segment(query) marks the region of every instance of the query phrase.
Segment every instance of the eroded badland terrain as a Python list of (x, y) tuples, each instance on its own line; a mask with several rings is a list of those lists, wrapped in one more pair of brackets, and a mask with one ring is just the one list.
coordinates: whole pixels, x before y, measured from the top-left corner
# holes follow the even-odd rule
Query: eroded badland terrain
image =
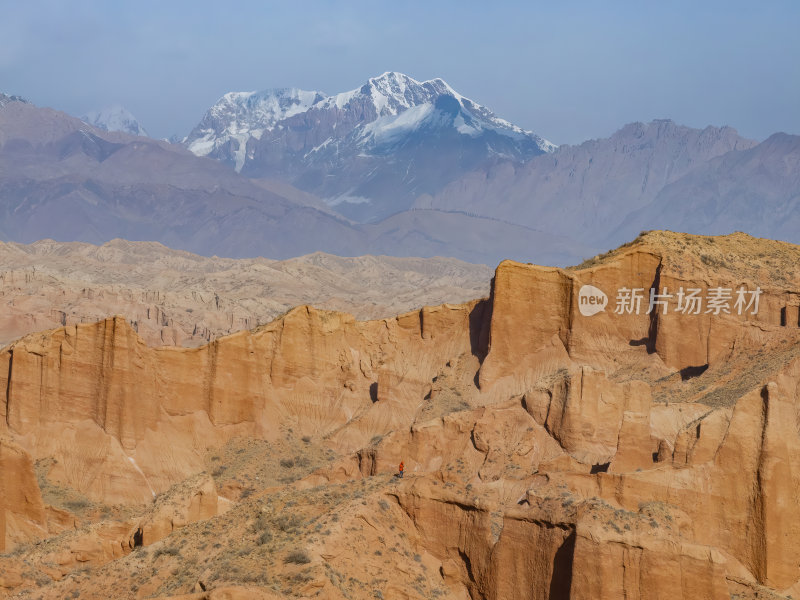
[[(31, 334), (2, 349), (0, 365), (0, 594), (25, 598), (105, 598), (558, 599), (768, 599), (800, 594), (800, 247), (739, 234), (714, 238), (651, 231), (624, 247), (569, 270), (505, 262), (497, 268), (488, 299), (435, 306), (379, 320), (359, 321), (348, 314), (301, 306), (269, 323), (192, 348), (147, 345), (126, 318), (118, 317)], [(603, 310), (586, 317), (586, 289)], [(402, 459), (406, 476), (394, 476)]]
[(267, 323), (291, 308), (305, 303), (329, 310), (346, 310), (359, 319), (385, 318), (425, 305), (464, 301), (487, 294), (491, 269), (449, 258), (401, 258), (385, 256), (340, 257), (319, 252), (288, 260), (211, 258), (168, 248), (156, 242), (134, 242), (118, 239), (99, 246), (85, 243), (44, 240), (30, 244), (0, 243), (0, 344), (4, 345), (24, 335), (64, 325), (96, 322), (110, 315), (122, 314), (148, 345), (199, 346), (227, 334)]

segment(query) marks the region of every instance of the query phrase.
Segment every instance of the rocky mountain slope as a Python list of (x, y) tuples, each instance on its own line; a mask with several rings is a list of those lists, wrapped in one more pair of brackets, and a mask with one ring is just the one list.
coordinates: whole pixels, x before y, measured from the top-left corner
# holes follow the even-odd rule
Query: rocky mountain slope
[(43, 238), (100, 243), (116, 238), (155, 240), (184, 249), (239, 256), (249, 248), (251, 253), (282, 257), (305, 254), (300, 250), (321, 237), (323, 231), (332, 238), (345, 241), (356, 235), (346, 222), (293, 197), (287, 197), (241, 177), (216, 162), (198, 158), (178, 146), (146, 138), (99, 130), (63, 113), (19, 102), (9, 102), (0, 109), (0, 232), (3, 239), (28, 243)]
[[(346, 314), (300, 306), (268, 325), (226, 337), (198, 349), (149, 348), (123, 318), (66, 327), (26, 337), (0, 352), (0, 475), (1, 590), (34, 598), (103, 597), (112, 581), (119, 598), (549, 598), (787, 598), (800, 592), (798, 528), (800, 472), (800, 433), (796, 418), (800, 396), (800, 247), (739, 234), (717, 238), (653, 232), (570, 271), (504, 261), (496, 270), (489, 299), (432, 307), (377, 321), (359, 322)], [(402, 459), (406, 466), (404, 479), (392, 476)]]
[(717, 234), (740, 230), (756, 235), (800, 243), (800, 136), (775, 134), (763, 142), (750, 148), (740, 148), (717, 157), (664, 187), (650, 203), (631, 213), (608, 239), (622, 239), (637, 231), (655, 226), (681, 231)]
[(27, 245), (0, 242), (0, 346), (26, 334), (63, 325), (93, 322), (122, 314), (145, 342), (151, 345), (196, 346), (234, 332), (264, 324), (297, 305), (310, 303), (325, 309), (347, 309), (359, 319), (382, 318), (429, 304), (439, 304), (447, 300), (462, 301), (486, 294), (491, 271), (488, 267), (443, 258), (419, 259), (368, 256), (347, 258), (318, 253), (288, 260), (209, 258), (169, 249), (157, 243), (114, 240), (101, 246), (79, 243), (60, 243), (49, 240)]
[(376, 221), (409, 208), (418, 195), (436, 192), (458, 176), (500, 157), (522, 162), (553, 149), (553, 144), (494, 115), (490, 110), (459, 94), (441, 79), (420, 82), (401, 73), (391, 72), (370, 79), (358, 89), (329, 96), (316, 92), (288, 89), (226, 94), (208, 112), (183, 143), (198, 155), (214, 157), (250, 176), (280, 178), (319, 197), (342, 214), (359, 221)]
[[(648, 124), (636, 123), (625, 126), (609, 138), (588, 141), (578, 146), (561, 146), (551, 154), (535, 158), (523, 165), (507, 161), (466, 175), (437, 194), (419, 198), (414, 206), (444, 210), (459, 210), (482, 216), (489, 216), (539, 228), (601, 247), (616, 246), (647, 228), (668, 228), (678, 220), (694, 233), (730, 233), (738, 229), (752, 233), (768, 235), (766, 231), (751, 230), (745, 214), (733, 214), (722, 229), (708, 232), (697, 219), (708, 210), (706, 197), (698, 195), (698, 185), (691, 189), (682, 182), (706, 172), (707, 192), (714, 193), (715, 186), (730, 187), (726, 179), (737, 174), (731, 158), (756, 146), (756, 142), (742, 138), (731, 127), (694, 129), (659, 119)], [(777, 228), (780, 218), (753, 202), (747, 212), (760, 214), (763, 220)], [(673, 198), (681, 197), (687, 205), (674, 208), (665, 196), (669, 189), (675, 190)], [(633, 218), (622, 226), (629, 215), (647, 211), (655, 218)], [(712, 177), (708, 170), (714, 159), (722, 160), (727, 168), (714, 168)], [(763, 182), (754, 182), (747, 189), (757, 192)], [(724, 211), (724, 203), (719, 201), (717, 211)]]

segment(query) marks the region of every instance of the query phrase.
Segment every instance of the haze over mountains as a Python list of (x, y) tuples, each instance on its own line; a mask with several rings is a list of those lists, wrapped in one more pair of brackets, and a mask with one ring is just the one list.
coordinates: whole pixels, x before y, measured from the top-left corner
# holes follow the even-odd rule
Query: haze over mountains
[[(283, 259), (319, 251), (342, 255), (448, 256), (491, 265), (505, 258), (556, 265), (572, 264), (634, 237), (641, 229), (670, 228), (694, 233), (717, 234), (739, 231), (800, 243), (798, 222), (800, 137), (778, 133), (762, 143), (740, 137), (732, 127), (689, 128), (667, 120), (628, 124), (608, 138), (558, 148), (532, 132), (513, 125), (460, 94), (440, 78), (422, 82), (391, 71), (369, 80), (359, 89), (333, 95), (290, 89), (224, 94), (183, 141), (183, 146), (91, 127), (75, 118), (0, 95), (0, 235), (5, 240), (29, 243), (42, 238), (103, 243), (116, 237), (153, 241), (205, 255)], [(124, 119), (107, 116), (94, 122), (114, 130)]]

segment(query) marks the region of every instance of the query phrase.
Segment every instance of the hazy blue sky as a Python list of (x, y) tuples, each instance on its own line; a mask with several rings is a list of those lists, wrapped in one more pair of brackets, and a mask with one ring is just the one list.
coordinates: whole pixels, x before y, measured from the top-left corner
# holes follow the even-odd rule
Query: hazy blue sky
[(392, 69), (419, 79), (442, 77), (458, 91), (517, 124), (560, 144), (608, 135), (627, 122), (666, 117), (694, 127), (729, 124), (748, 137), (762, 139), (776, 131), (800, 134), (800, 3), (795, 0), (754, 2), (676, 1), (505, 2), (493, 4), (463, 1), (279, 2), (125, 1), (0, 1), (0, 91), (23, 95), (38, 104), (77, 114), (118, 102), (133, 112), (153, 136), (184, 135), (225, 91), (291, 86), (331, 93), (356, 88), (370, 77)]

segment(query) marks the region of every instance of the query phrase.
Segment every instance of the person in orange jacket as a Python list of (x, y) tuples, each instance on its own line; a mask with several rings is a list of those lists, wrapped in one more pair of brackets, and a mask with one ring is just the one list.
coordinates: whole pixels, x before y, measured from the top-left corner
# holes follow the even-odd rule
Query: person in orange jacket
[(403, 478), (404, 470), (404, 463), (401, 461), (399, 465), (399, 475), (398, 473), (399, 478)]

